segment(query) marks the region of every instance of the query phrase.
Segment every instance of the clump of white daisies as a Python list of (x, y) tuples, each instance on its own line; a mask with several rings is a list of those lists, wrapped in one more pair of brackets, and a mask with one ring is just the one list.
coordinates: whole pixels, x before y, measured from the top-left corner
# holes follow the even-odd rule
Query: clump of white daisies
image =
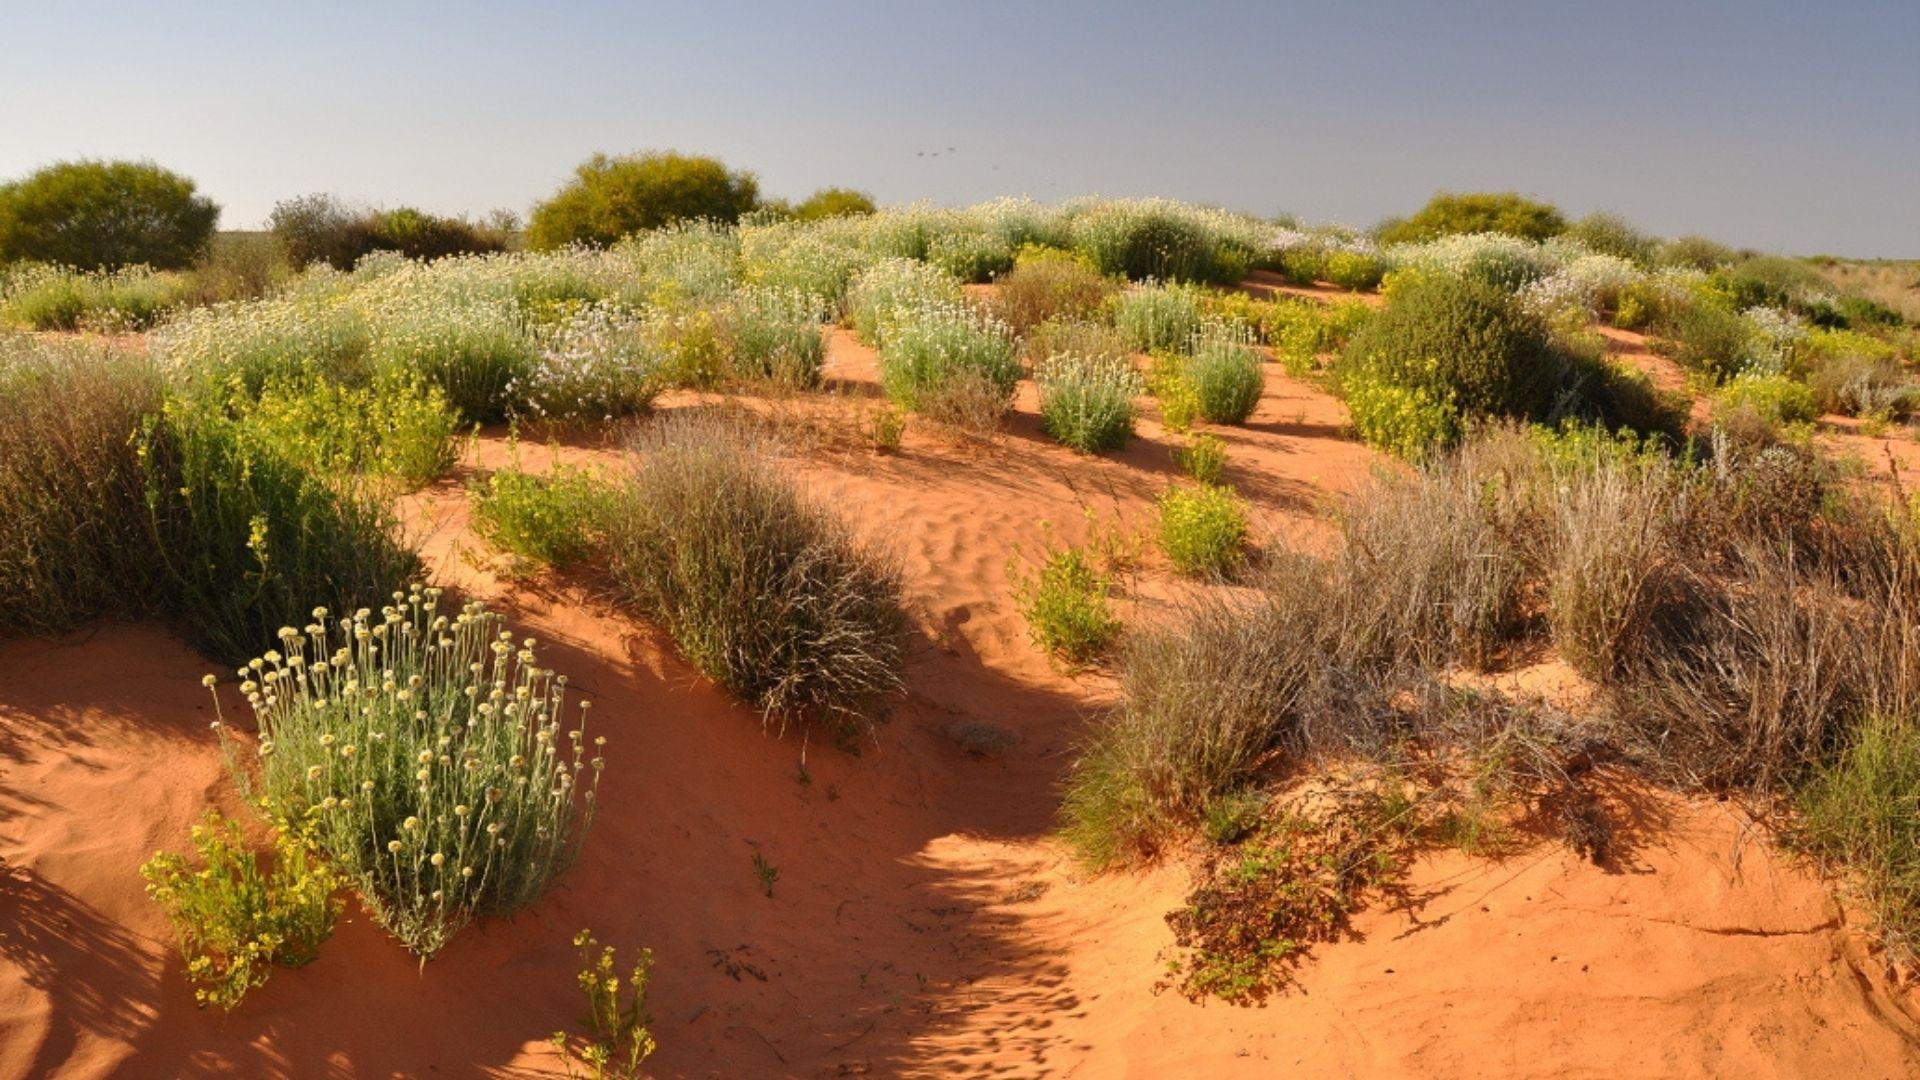
[(429, 957), (475, 917), (512, 913), (534, 901), (573, 860), (591, 822), (605, 739), (585, 736), (586, 701), (580, 701), (570, 725), (563, 714), (567, 678), (537, 664), (533, 638), (516, 641), (501, 617), (475, 601), (451, 617), (438, 612), (440, 590), (416, 586), (376, 613), (365, 608), (336, 619), (318, 607), (309, 626), (280, 630), (281, 646), (239, 669), (241, 688), (258, 718), (262, 797), (275, 815), (287, 820), (314, 819), (313, 844), (352, 882), (378, 920), (420, 957)]

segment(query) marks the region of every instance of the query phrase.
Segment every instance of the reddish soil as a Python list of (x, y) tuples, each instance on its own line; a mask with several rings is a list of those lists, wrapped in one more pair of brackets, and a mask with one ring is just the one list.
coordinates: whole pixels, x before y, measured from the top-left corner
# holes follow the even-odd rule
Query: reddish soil
[[(1150, 416), (1124, 454), (1086, 459), (1040, 438), (1030, 388), (1003, 439), (967, 446), (910, 426), (901, 453), (882, 456), (844, 436), (873, 390), (871, 353), (836, 333), (828, 367), (837, 398), (771, 405), (796, 435), (797, 474), (901, 562), (918, 631), (906, 678), (913, 690), (859, 756), (763, 732), (757, 716), (687, 669), (661, 635), (570, 580), (513, 581), (467, 526), (463, 482), (510, 456), (498, 434), (478, 438), (455, 476), (403, 502), (438, 577), (503, 609), (589, 697), (611, 761), (585, 857), (557, 891), (517, 919), (473, 927), (423, 968), (354, 907), (313, 965), (276, 975), (229, 1017), (196, 1010), (161, 916), (142, 894), (137, 867), (158, 848), (179, 848), (190, 822), (211, 804), (238, 813), (212, 732), (203, 661), (153, 627), (108, 624), (61, 640), (0, 642), (0, 1077), (555, 1075), (548, 1036), (578, 1016), (571, 934), (588, 926), (607, 944), (655, 949), (653, 1073), (664, 1076), (1912, 1076), (1920, 1069), (1909, 994), (1892, 988), (1824, 884), (1783, 858), (1731, 806), (1617, 791), (1632, 819), (1618, 863), (1602, 869), (1547, 845), (1496, 862), (1440, 853), (1418, 863), (1408, 902), (1364, 915), (1356, 939), (1317, 949), (1293, 990), (1256, 1009), (1196, 1005), (1154, 988), (1185, 869), (1086, 876), (1051, 838), (1057, 783), (1090, 712), (1114, 697), (1109, 677), (1058, 673), (1031, 645), (1009, 598), (1008, 563), (1055, 535), (1080, 539), (1087, 509), (1139, 531), (1172, 474), (1167, 436)], [(1272, 367), (1262, 406), (1246, 429), (1228, 429), (1230, 473), (1269, 539), (1314, 534), (1327, 500), (1357, 490), (1373, 459), (1345, 435), (1341, 404)], [(519, 448), (529, 467), (554, 456), (620, 467), (616, 451), (578, 440)], [(1176, 588), (1149, 557), (1127, 589), (1143, 620)], [(762, 895), (751, 861), (757, 852), (781, 870), (773, 898)], [(664, 407), (708, 407), (688, 394)]]

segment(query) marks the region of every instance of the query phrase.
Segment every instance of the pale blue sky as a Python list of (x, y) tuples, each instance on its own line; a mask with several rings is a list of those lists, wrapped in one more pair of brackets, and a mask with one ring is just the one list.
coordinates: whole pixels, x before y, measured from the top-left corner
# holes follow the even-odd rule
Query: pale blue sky
[(1264, 2), (1260, 3), (575, 3), (48, 3), (7, 2), (5, 58), (0, 71), (0, 178), (77, 155), (150, 157), (197, 178), (235, 228), (259, 224), (277, 198), (317, 191), (447, 212), (529, 208), (590, 152), (662, 148), (711, 153), (758, 173), (767, 194), (798, 196), (827, 183), (865, 188), (884, 201), (969, 202), (998, 195), (1155, 194), (1360, 225), (1414, 208), (1436, 189), (1521, 189), (1578, 212), (1610, 208), (1659, 233), (1702, 232), (1730, 242), (1786, 251), (1920, 257), (1920, 1), (1809, 3)]

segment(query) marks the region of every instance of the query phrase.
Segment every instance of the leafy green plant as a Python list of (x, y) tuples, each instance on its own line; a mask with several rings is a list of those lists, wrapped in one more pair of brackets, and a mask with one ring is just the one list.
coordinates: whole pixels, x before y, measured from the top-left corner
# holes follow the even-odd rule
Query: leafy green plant
[(478, 917), (510, 914), (532, 903), (574, 859), (591, 822), (605, 739), (584, 737), (586, 701), (572, 724), (563, 715), (566, 679), (537, 664), (532, 638), (516, 641), (501, 617), (473, 601), (452, 618), (438, 612), (438, 590), (415, 587), (375, 612), (363, 608), (336, 620), (317, 607), (305, 627), (280, 629), (280, 646), (240, 668), (241, 687), (258, 722), (260, 773), (267, 801), (285, 821), (314, 816), (312, 843), (355, 887), (375, 919), (421, 958), (431, 957), (458, 931)]
[(1499, 193), (1455, 193), (1443, 191), (1437, 194), (1419, 211), (1407, 218), (1387, 225), (1378, 230), (1379, 241), (1388, 244), (1425, 242), (1448, 235), (1483, 233), (1500, 233), (1535, 241), (1548, 239), (1566, 230), (1566, 222), (1556, 207), (1509, 192)]
[(406, 489), (421, 487), (444, 472), (456, 460), (456, 437), (460, 424), (440, 390), (409, 376), (386, 376), (365, 387), (347, 387), (325, 379), (268, 385), (254, 402), (241, 401), (235, 408), (248, 441), (273, 446), (286, 456), (326, 475), (368, 475), (391, 479)]
[(1230, 489), (1221, 486), (1198, 485), (1170, 489), (1159, 501), (1159, 536), (1161, 545), (1176, 569), (1186, 574), (1220, 574), (1232, 569), (1241, 562), (1247, 531), (1246, 519), (1240, 501)]
[(1362, 252), (1343, 250), (1335, 250), (1327, 253), (1320, 267), (1320, 276), (1329, 283), (1351, 291), (1365, 291), (1378, 287), (1387, 269), (1386, 265), (1378, 256)]
[(1540, 417), (1552, 404), (1566, 372), (1552, 352), (1544, 324), (1520, 309), (1506, 290), (1478, 279), (1426, 273), (1394, 287), (1384, 308), (1364, 323), (1352, 337), (1342, 361), (1345, 372), (1367, 384), (1393, 386), (1419, 395), (1431, 403), (1447, 402), (1469, 416)]
[(566, 569), (591, 557), (601, 546), (604, 522), (614, 503), (613, 487), (592, 469), (555, 462), (544, 475), (523, 471), (517, 464), (495, 472), (469, 490), (475, 528), (489, 543), (535, 565)]
[[(591, 932), (583, 929), (572, 939), (582, 963), (576, 979), (586, 999), (589, 1034), (577, 1039), (564, 1031), (555, 1032), (550, 1041), (564, 1061), (568, 1077), (582, 1076), (597, 1080), (638, 1080), (641, 1066), (656, 1049), (648, 1000), (653, 962), (652, 950), (643, 948), (624, 982), (618, 973), (615, 948), (601, 945)], [(585, 1072), (575, 1073), (577, 1063)]]
[(1405, 387), (1363, 377), (1349, 377), (1342, 386), (1356, 433), (1365, 443), (1411, 461), (1419, 461), (1455, 443), (1462, 434), (1461, 418), (1450, 397), (1440, 396), (1423, 386)]
[(1144, 382), (1128, 360), (1103, 359), (1065, 354), (1052, 357), (1036, 368), (1035, 379), (1038, 388), (1043, 431), (1063, 444), (1089, 454), (1121, 447), (1131, 438), (1137, 411), (1135, 400), (1144, 390)]
[(774, 895), (774, 887), (780, 875), (779, 867), (766, 859), (762, 853), (755, 852), (752, 858), (752, 864), (765, 898), (772, 899)]
[(1203, 484), (1210, 485), (1219, 483), (1224, 471), (1226, 459), (1226, 444), (1220, 437), (1207, 433), (1197, 433), (1190, 436), (1184, 445), (1175, 447), (1171, 453), (1176, 465), (1191, 478)]
[(240, 824), (211, 812), (190, 830), (198, 865), (178, 854), (159, 852), (141, 868), (149, 896), (163, 907), (176, 932), (197, 1003), (231, 1011), (250, 990), (265, 983), (273, 966), (298, 967), (310, 962), (331, 933), (342, 905), (335, 894), (342, 883), (325, 863), (312, 856), (303, 824), (283, 822), (277, 831), (271, 861), (267, 866), (245, 843)]
[(897, 313), (880, 349), (881, 383), (889, 398), (907, 410), (924, 411), (956, 383), (975, 389), (1003, 413), (1022, 373), (1011, 331), (1006, 325), (975, 308), (962, 304), (927, 305)]
[(1087, 551), (1073, 546), (1049, 548), (1037, 569), (1014, 568), (1011, 574), (1014, 595), (1035, 644), (1055, 658), (1076, 665), (1091, 662), (1105, 652), (1121, 629), (1121, 622), (1112, 614), (1110, 599), (1112, 584), (1110, 576), (1098, 569)]
[(1881, 935), (1902, 957), (1912, 957), (1920, 946), (1920, 734), (1909, 719), (1875, 716), (1862, 723), (1836, 758), (1816, 771), (1796, 796), (1801, 817), (1792, 834), (1804, 848), (1843, 867), (1878, 922)]

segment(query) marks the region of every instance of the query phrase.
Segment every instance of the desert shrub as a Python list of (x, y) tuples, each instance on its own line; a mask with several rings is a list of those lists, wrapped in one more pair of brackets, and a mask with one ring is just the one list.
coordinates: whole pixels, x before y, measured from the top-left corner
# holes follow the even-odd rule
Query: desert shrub
[(1093, 557), (1081, 547), (1050, 548), (1037, 568), (1013, 571), (1013, 593), (1035, 644), (1054, 658), (1075, 665), (1090, 663), (1104, 653), (1120, 632), (1121, 624), (1111, 611), (1112, 578), (1096, 566)]
[(1839, 297), (1832, 303), (1840, 321), (1847, 327), (1896, 328), (1903, 326), (1907, 321), (1901, 312), (1871, 297), (1849, 295)]
[(1194, 341), (1191, 354), (1184, 366), (1183, 378), (1195, 393), (1200, 417), (1212, 423), (1237, 424), (1245, 422), (1257, 406), (1264, 388), (1264, 362), (1260, 351), (1242, 337), (1221, 327), (1202, 332)]
[(321, 944), (331, 935), (342, 904), (334, 895), (342, 883), (326, 864), (313, 856), (303, 830), (291, 822), (280, 825), (270, 866), (246, 846), (240, 823), (210, 813), (190, 831), (198, 865), (175, 853), (157, 853), (141, 870), (150, 897), (163, 907), (176, 933), (197, 1003), (231, 1011), (250, 990), (265, 983), (273, 966), (299, 967), (314, 959)]
[(255, 300), (270, 295), (288, 282), (293, 269), (279, 240), (269, 232), (222, 232), (215, 234), (204, 256), (188, 272), (183, 282), (184, 303), (199, 305)]
[(736, 294), (725, 308), (723, 333), (733, 376), (798, 389), (819, 385), (825, 354), (821, 311), (817, 302), (802, 292), (747, 288)]
[(1875, 358), (1854, 353), (1848, 353), (1818, 362), (1807, 375), (1807, 384), (1819, 412), (1867, 417), (1898, 418), (1911, 412), (1920, 390), (1905, 369), (1890, 359)]
[(392, 480), (405, 489), (417, 488), (433, 480), (454, 463), (460, 422), (448, 406), (441, 390), (404, 375), (388, 375), (364, 387), (343, 386), (324, 379), (269, 384), (255, 401), (237, 401), (234, 410), (250, 444), (273, 447), (282, 455), (324, 475), (377, 477)]
[(411, 206), (374, 214), (371, 231), (375, 250), (392, 250), (410, 258), (428, 260), (458, 255), (492, 253), (506, 250), (508, 239), (501, 231), (462, 218), (431, 214)]
[(1102, 273), (1140, 281), (1231, 283), (1244, 276), (1256, 247), (1243, 223), (1222, 212), (1201, 210), (1165, 200), (1115, 200), (1085, 204), (1071, 217), (1071, 248), (1089, 258)]
[(1014, 252), (1005, 238), (994, 233), (967, 229), (955, 229), (938, 233), (929, 241), (926, 260), (964, 282), (976, 283), (989, 281), (1008, 270), (1014, 263)]
[(1752, 324), (1738, 313), (1713, 304), (1695, 304), (1681, 311), (1668, 326), (1661, 328), (1673, 339), (1676, 358), (1681, 364), (1718, 382), (1732, 377), (1748, 366), (1756, 344), (1756, 331)]
[(1298, 376), (1309, 374), (1316, 368), (1321, 355), (1340, 352), (1371, 315), (1371, 309), (1359, 301), (1320, 304), (1309, 301), (1283, 300), (1267, 305), (1260, 313), (1261, 333), (1274, 348), (1289, 373)]
[(269, 382), (323, 377), (346, 384), (364, 383), (368, 377), (367, 357), (371, 336), (366, 316), (355, 308), (328, 298), (285, 297), (252, 304), (225, 305), (188, 311), (156, 330), (148, 341), (156, 362), (182, 385), (226, 391), (236, 387), (257, 396)]
[(905, 626), (897, 575), (885, 561), (855, 539), (845, 523), (802, 495), (755, 433), (721, 416), (668, 417), (639, 433), (633, 446), (641, 459), (609, 522), (613, 574), (625, 597), (662, 624), (691, 664), (745, 700), (759, 706), (769, 720), (816, 719), (847, 738), (871, 724), (868, 713), (899, 689)]
[(594, 303), (579, 307), (563, 319), (534, 336), (535, 354), (526, 371), (509, 387), (516, 412), (535, 418), (563, 421), (609, 420), (645, 412), (666, 382), (666, 350), (655, 342), (644, 319), (618, 306)]
[(174, 401), (144, 424), (136, 447), (144, 465), (145, 507), (155, 543), (152, 555), (163, 605), (188, 640), (218, 660), (238, 660), (279, 627), (299, 622), (311, 597), (326, 596), (344, 604), (368, 604), (390, 594), (418, 572), (418, 558), (401, 540), (392, 509), (348, 476), (322, 476), (259, 438), (244, 421), (228, 418), (216, 406)]
[(1116, 326), (1134, 350), (1143, 352), (1186, 347), (1203, 324), (1198, 291), (1189, 287), (1149, 282), (1120, 294), (1116, 311)]
[(315, 194), (277, 202), (269, 218), (269, 229), (295, 268), (323, 263), (341, 271), (351, 270), (362, 258), (377, 251), (395, 252), (408, 258), (428, 260), (458, 255), (500, 252), (507, 249), (509, 237), (503, 228), (475, 223), (465, 218), (436, 215), (409, 206), (385, 211), (349, 206), (330, 194)]
[(1804, 309), (1817, 298), (1823, 298), (1831, 289), (1819, 271), (1805, 261), (1779, 256), (1753, 256), (1713, 273), (1712, 288), (1727, 298), (1730, 307), (1741, 311), (1757, 307), (1792, 309)]
[(142, 329), (152, 324), (185, 297), (187, 285), (181, 275), (156, 273), (142, 266), (107, 271), (83, 272), (48, 266), (37, 266), (14, 272), (0, 289), (0, 320), (30, 329), (124, 331)]
[(747, 283), (772, 289), (800, 291), (833, 312), (842, 310), (851, 280), (878, 259), (861, 245), (856, 236), (846, 235), (844, 230), (793, 223), (781, 223), (741, 228), (741, 275)]
[(1171, 488), (1159, 501), (1159, 537), (1161, 545), (1176, 569), (1186, 574), (1224, 574), (1241, 562), (1247, 531), (1244, 511), (1239, 500), (1230, 489), (1209, 485)]
[(48, 165), (22, 179), (0, 185), (0, 262), (34, 261), (89, 270), (144, 265), (163, 270), (187, 268), (204, 252), (219, 215), (219, 207), (196, 193), (195, 182), (150, 162), (82, 160)]
[(1023, 334), (1043, 323), (1056, 320), (1065, 323), (1089, 316), (1117, 292), (1114, 283), (1085, 260), (1063, 252), (1031, 249), (1020, 252), (1012, 269), (997, 280), (993, 301), (994, 311), (1017, 333)]
[(146, 474), (132, 437), (160, 406), (163, 380), (143, 357), (102, 348), (60, 346), (0, 333), (0, 634), (60, 632), (103, 612), (143, 613), (152, 609), (156, 587), (150, 540), (142, 513)]
[(987, 394), (1004, 412), (1022, 372), (1010, 329), (993, 317), (970, 305), (943, 303), (896, 311), (879, 352), (881, 383), (889, 398), (904, 408), (924, 412), (943, 390), (958, 384)]
[(1395, 289), (1388, 303), (1353, 335), (1342, 361), (1346, 378), (1367, 385), (1399, 388), (1424, 408), (1447, 403), (1467, 416), (1540, 416), (1552, 405), (1563, 373), (1550, 350), (1545, 328), (1500, 288), (1469, 278), (1423, 276)]
[(1683, 236), (1661, 242), (1656, 249), (1654, 257), (1657, 264), (1709, 273), (1734, 263), (1739, 255), (1727, 246), (1700, 236)]
[(962, 297), (959, 282), (949, 274), (933, 266), (912, 260), (895, 258), (882, 260), (859, 274), (849, 288), (847, 305), (850, 323), (863, 340), (877, 348), (884, 348), (891, 325), (899, 313), (916, 311), (929, 306), (958, 303)]
[(1566, 231), (1566, 222), (1556, 207), (1509, 192), (1501, 193), (1461, 193), (1439, 192), (1416, 214), (1378, 230), (1378, 239), (1384, 244), (1428, 242), (1444, 236), (1483, 233), (1499, 233), (1533, 241), (1545, 240)]
[(865, 192), (841, 187), (825, 187), (817, 190), (792, 208), (792, 217), (802, 221), (815, 221), (830, 218), (871, 215), (878, 209), (872, 197)]
[(1386, 266), (1377, 256), (1364, 252), (1341, 250), (1333, 250), (1326, 253), (1318, 268), (1320, 277), (1329, 283), (1351, 291), (1364, 291), (1378, 287), (1386, 271)]
[(1914, 956), (1920, 925), (1920, 736), (1910, 719), (1875, 716), (1860, 724), (1832, 762), (1821, 767), (1796, 796), (1801, 817), (1794, 834), (1799, 843), (1812, 852), (1846, 868), (1857, 891), (1876, 918), (1881, 935), (1901, 958)]
[(752, 173), (730, 170), (717, 159), (666, 152), (650, 152), (618, 157), (596, 154), (576, 168), (574, 177), (553, 196), (535, 207), (525, 232), (529, 247), (548, 250), (572, 244), (609, 245), (629, 234), (689, 220), (732, 222), (758, 205), (758, 182)]
[(389, 305), (372, 319), (366, 361), (372, 373), (413, 373), (442, 392), (451, 408), (465, 421), (481, 422), (505, 419), (513, 412), (513, 390), (517, 383), (528, 378), (536, 362), (536, 349), (526, 330), (524, 319), (511, 303), (499, 301), (458, 305), (425, 301)]
[(1184, 445), (1175, 447), (1172, 452), (1173, 461), (1186, 475), (1204, 485), (1218, 484), (1224, 472), (1226, 457), (1226, 444), (1220, 437), (1206, 433), (1197, 433), (1190, 436)]
[(282, 627), (277, 649), (241, 668), (242, 687), (260, 727), (260, 783), (276, 812), (291, 818), (314, 817), (313, 843), (354, 886), (377, 921), (422, 958), (430, 957), (474, 918), (515, 913), (537, 899), (573, 860), (590, 825), (604, 739), (584, 739), (584, 701), (577, 722), (564, 717), (565, 678), (537, 665), (532, 639), (516, 642), (501, 617), (475, 601), (450, 618), (438, 612), (438, 590), (413, 587), (374, 612), (363, 608), (336, 620), (318, 607), (301, 629)]
[(1128, 360), (1104, 359), (1063, 354), (1049, 358), (1036, 368), (1034, 377), (1038, 388), (1043, 431), (1060, 442), (1088, 454), (1121, 447), (1131, 438), (1137, 413), (1135, 399), (1144, 391), (1144, 382)]
[(1594, 253), (1611, 256), (1644, 266), (1653, 260), (1657, 241), (1637, 230), (1620, 215), (1603, 212), (1595, 212), (1572, 222), (1562, 235), (1566, 239), (1576, 242)]
[(522, 470), (516, 461), (512, 467), (496, 471), (470, 489), (473, 519), (477, 532), (493, 546), (536, 565), (564, 569), (588, 559), (600, 548), (603, 524), (612, 506), (612, 491), (608, 483), (590, 469), (556, 463), (543, 475)]
[(1714, 396), (1714, 409), (1717, 417), (1738, 412), (1749, 412), (1764, 422), (1777, 425), (1811, 423), (1818, 414), (1814, 394), (1807, 386), (1784, 376), (1745, 375), (1729, 380)]
[(616, 971), (616, 953), (612, 946), (602, 946), (590, 932), (583, 930), (572, 939), (580, 955), (581, 966), (576, 980), (586, 996), (588, 1034), (578, 1040), (585, 1045), (575, 1047), (575, 1040), (564, 1031), (556, 1032), (550, 1040), (566, 1062), (569, 1078), (576, 1059), (597, 1080), (638, 1080), (640, 1067), (656, 1048), (648, 1002), (653, 957), (651, 949), (640, 949), (637, 961), (623, 980)]

